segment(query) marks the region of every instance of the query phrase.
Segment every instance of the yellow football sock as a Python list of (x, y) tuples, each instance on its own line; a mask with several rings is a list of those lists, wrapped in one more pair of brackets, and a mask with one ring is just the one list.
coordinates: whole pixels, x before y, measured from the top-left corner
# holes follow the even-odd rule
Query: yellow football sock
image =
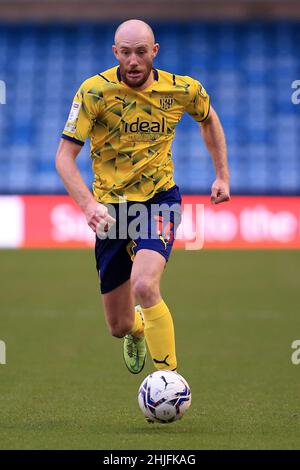
[(135, 315), (134, 324), (130, 332), (130, 333), (132, 336), (136, 336), (138, 337), (143, 335), (144, 333), (144, 324), (141, 313), (137, 310), (135, 310)]
[(167, 306), (162, 299), (158, 304), (148, 308), (142, 308), (144, 316), (145, 327), (144, 332), (147, 344), (155, 367), (159, 370), (165, 369), (170, 370), (176, 369), (177, 365), (175, 346), (175, 338), (173, 320), (170, 312)]

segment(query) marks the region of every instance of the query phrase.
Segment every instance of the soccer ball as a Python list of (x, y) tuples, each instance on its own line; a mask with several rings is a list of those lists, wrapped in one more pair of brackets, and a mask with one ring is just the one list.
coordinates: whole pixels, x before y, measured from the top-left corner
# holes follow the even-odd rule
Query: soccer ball
[(147, 376), (142, 383), (139, 389), (138, 396), (138, 401), (140, 408), (146, 419), (150, 422), (169, 423), (181, 419), (190, 406), (191, 402), (191, 395), (190, 388), (186, 380), (176, 372), (165, 370), (157, 371)]

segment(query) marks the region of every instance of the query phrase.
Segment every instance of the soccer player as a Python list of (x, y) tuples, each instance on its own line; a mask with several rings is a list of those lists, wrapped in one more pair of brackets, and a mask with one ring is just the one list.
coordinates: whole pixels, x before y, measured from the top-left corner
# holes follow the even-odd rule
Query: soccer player
[[(112, 49), (119, 64), (84, 81), (75, 96), (56, 156), (56, 168), (68, 192), (84, 212), (88, 224), (96, 234), (95, 255), (106, 319), (111, 335), (124, 339), (123, 351), (126, 367), (133, 373), (139, 373), (144, 366), (146, 357), (146, 342), (156, 369), (176, 370), (177, 366), (173, 320), (170, 312), (160, 293), (160, 279), (171, 251), (177, 226), (180, 221), (180, 213), (171, 210), (171, 206), (180, 204), (182, 198), (173, 178), (173, 164), (170, 150), (176, 126), (184, 112), (188, 112), (199, 124), (204, 141), (213, 160), (216, 176), (211, 188), (211, 202), (216, 204), (229, 200), (229, 176), (224, 133), (216, 113), (210, 104), (210, 99), (200, 82), (188, 76), (181, 76), (153, 68), (153, 61), (159, 49), (150, 26), (139, 20), (127, 20), (117, 28)], [(134, 203), (142, 203), (147, 210), (149, 226), (155, 225), (157, 238), (144, 234), (132, 238), (109, 237), (110, 230), (120, 221), (120, 211), (125, 201), (129, 208)], [(94, 174), (93, 193), (86, 187), (75, 161), (88, 136), (91, 144), (91, 156)], [(164, 204), (165, 214), (151, 214), (151, 206)]]

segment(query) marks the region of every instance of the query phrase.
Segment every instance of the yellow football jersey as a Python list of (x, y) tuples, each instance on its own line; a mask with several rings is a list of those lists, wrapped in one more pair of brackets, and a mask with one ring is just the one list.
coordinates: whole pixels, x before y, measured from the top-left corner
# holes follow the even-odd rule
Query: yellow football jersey
[(177, 124), (186, 110), (198, 123), (205, 120), (209, 112), (210, 102), (208, 94), (199, 82), (187, 76), (180, 76), (161, 70), (153, 69), (155, 81), (143, 91), (137, 91), (121, 81), (119, 67), (117, 66), (88, 79), (82, 85), (75, 96), (62, 137), (82, 145), (90, 137), (91, 155), (94, 174), (93, 192), (96, 200), (102, 203), (117, 203), (125, 199), (132, 201), (144, 201), (154, 196), (156, 192), (169, 189), (174, 185), (171, 146)]

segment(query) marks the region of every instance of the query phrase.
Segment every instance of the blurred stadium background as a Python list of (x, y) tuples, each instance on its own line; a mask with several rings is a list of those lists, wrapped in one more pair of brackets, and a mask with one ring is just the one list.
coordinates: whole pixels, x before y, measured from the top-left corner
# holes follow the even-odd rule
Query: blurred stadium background
[[(114, 65), (111, 47), (114, 29), (123, 20), (136, 17), (149, 21), (161, 46), (156, 67), (199, 78), (212, 97), (212, 103), (221, 117), (227, 139), (231, 177), (232, 201), (219, 207), (210, 207), (208, 197), (213, 177), (212, 164), (200, 139), (197, 125), (186, 115), (180, 124), (174, 141), (175, 179), (188, 201), (205, 203), (206, 247), (215, 248), (300, 248), (300, 115), (299, 92), (291, 86), (300, 76), (300, 2), (273, 0), (153, 0), (149, 3), (130, 0), (0, 0), (0, 79), (6, 87), (6, 98), (2, 93), (0, 110), (0, 247), (92, 247), (93, 237), (83, 216), (66, 195), (54, 167), (55, 152), (75, 92), (84, 79)], [(290, 360), (292, 342), (299, 333), (299, 251), (278, 250), (175, 252), (163, 284), (164, 294), (174, 314), (181, 371), (191, 383), (194, 403), (190, 415), (174, 428), (149, 430), (141, 421), (135, 399), (140, 377), (129, 378), (120, 361), (120, 343), (109, 338), (100, 310), (92, 250), (1, 250), (0, 256), (1, 297), (0, 310), (0, 338), (7, 343), (7, 364), (0, 367), (1, 448), (159, 448), (163, 449), (240, 448), (299, 448), (299, 372)], [(79, 167), (88, 185), (92, 182), (87, 143), (79, 158)], [(150, 360), (144, 373), (151, 370)]]
[[(54, 156), (73, 96), (84, 79), (116, 64), (111, 51), (114, 30), (122, 19), (139, 16), (151, 22), (161, 47), (156, 63), (156, 67), (196, 77), (204, 84), (212, 98), (212, 104), (220, 115), (226, 134), (231, 172), (231, 189), (233, 195), (300, 195), (300, 163), (299, 156), (300, 134), (300, 107), (292, 103), (292, 83), (300, 77), (299, 43), (300, 39), (300, 2), (260, 1), (237, 0), (231, 1), (155, 1), (142, 5), (135, 1), (54, 1), (0, 0), (0, 79), (6, 84), (6, 104), (0, 107), (0, 193), (4, 195), (27, 194), (61, 194), (65, 191), (54, 167)], [(186, 115), (179, 125), (173, 147), (176, 181), (184, 194), (208, 194), (213, 177), (212, 164), (200, 139), (197, 125)], [(261, 235), (260, 242), (272, 246), (281, 241), (283, 245), (300, 246), (299, 231), (299, 216), (295, 200), (286, 201), (278, 217), (271, 200), (259, 200), (265, 204), (265, 212), (254, 212)], [(88, 185), (91, 186), (92, 178), (88, 144), (86, 144), (78, 161), (80, 169)], [(1, 245), (14, 246), (14, 239), (18, 240), (17, 245), (34, 246), (39, 240), (26, 240), (19, 234), (6, 233), (2, 232)], [(216, 244), (232, 235), (232, 220), (240, 217), (241, 205), (230, 219), (223, 212), (220, 217), (225, 233)], [(231, 246), (246, 245), (250, 242), (237, 234), (231, 240)], [(272, 223), (277, 227), (275, 237), (264, 235), (265, 231), (272, 232)], [(15, 218), (20, 218), (20, 200), (18, 200)], [(51, 240), (40, 240), (40, 246), (51, 244)], [(8, 205), (7, 200), (1, 204), (2, 213)], [(15, 203), (10, 199), (10, 213)], [(255, 208), (255, 201), (249, 201), (250, 206)], [(87, 239), (76, 242), (85, 245)], [(29, 204), (39, 203), (38, 199)]]

